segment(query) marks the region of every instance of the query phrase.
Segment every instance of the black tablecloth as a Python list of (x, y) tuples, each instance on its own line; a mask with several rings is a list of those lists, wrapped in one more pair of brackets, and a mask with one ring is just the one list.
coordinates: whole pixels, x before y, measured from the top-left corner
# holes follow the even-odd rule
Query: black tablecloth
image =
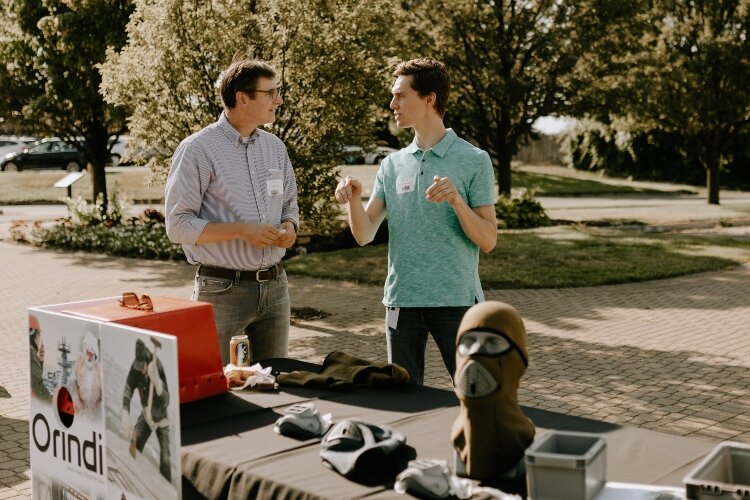
[[(346, 393), (299, 388), (283, 388), (276, 392), (238, 391), (181, 406), (183, 498), (292, 498), (296, 499), (349, 498), (404, 498), (393, 491), (390, 483), (362, 484), (348, 480), (322, 465), (319, 455), (319, 439), (298, 440), (274, 433), (271, 427), (289, 405), (313, 400), (321, 414), (331, 412), (334, 422), (349, 418), (393, 426), (407, 437), (407, 443), (420, 458), (437, 458), (452, 461), (450, 429), (458, 414), (458, 402), (453, 392), (425, 387), (409, 387), (399, 391), (362, 388)], [(532, 419), (537, 427), (537, 438), (548, 429), (569, 430), (600, 433), (607, 439), (607, 479), (611, 481), (682, 486), (682, 477), (714, 446), (710, 443), (687, 438), (524, 407), (524, 413)], [(319, 366), (284, 360), (270, 360), (266, 363), (280, 371), (295, 369), (317, 370)], [(501, 484), (504, 490), (523, 493), (523, 479)]]

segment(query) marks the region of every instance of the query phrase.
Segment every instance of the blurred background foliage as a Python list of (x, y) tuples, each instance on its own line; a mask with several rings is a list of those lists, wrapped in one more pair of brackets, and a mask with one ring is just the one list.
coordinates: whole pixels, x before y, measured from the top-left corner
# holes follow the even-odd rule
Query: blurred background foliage
[[(750, 185), (750, 85), (750, 0), (404, 0), (400, 2), (340, 0), (162, 0), (0, 0), (4, 14), (0, 23), (0, 118), (35, 132), (86, 137), (92, 148), (101, 148), (101, 137), (130, 131), (133, 152), (151, 167), (154, 182), (164, 181), (171, 153), (182, 139), (217, 119), (222, 109), (216, 85), (236, 51), (271, 62), (276, 66), (286, 101), (270, 130), (286, 142), (299, 180), (301, 213), (309, 230), (330, 231), (338, 213), (332, 194), (344, 146), (406, 145), (412, 134), (394, 129), (388, 108), (392, 69), (398, 61), (427, 55), (445, 61), (452, 75), (453, 88), (445, 124), (489, 153), (496, 168), (499, 195), (511, 193), (511, 159), (520, 147), (539, 136), (532, 125), (543, 116), (568, 116), (578, 120), (561, 138), (565, 161), (570, 167), (648, 179), (707, 184), (709, 203), (719, 203), (720, 185), (743, 187)], [(103, 191), (106, 206), (106, 185), (94, 183), (94, 200)], [(92, 166), (102, 155), (92, 149)]]

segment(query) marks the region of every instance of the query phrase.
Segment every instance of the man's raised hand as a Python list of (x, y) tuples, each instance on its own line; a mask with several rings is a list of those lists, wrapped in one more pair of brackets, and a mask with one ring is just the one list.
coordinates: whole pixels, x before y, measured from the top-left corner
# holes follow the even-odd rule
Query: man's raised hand
[(441, 177), (436, 175), (433, 179), (433, 182), (426, 191), (426, 196), (427, 200), (438, 203), (445, 201), (453, 205), (461, 199), (453, 182), (447, 177)]

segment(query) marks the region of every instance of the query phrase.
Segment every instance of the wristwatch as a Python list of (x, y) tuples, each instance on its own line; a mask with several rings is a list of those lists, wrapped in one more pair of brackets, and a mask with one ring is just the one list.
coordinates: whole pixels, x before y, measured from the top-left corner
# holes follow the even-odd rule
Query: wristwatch
[(289, 218), (286, 218), (281, 221), (282, 225), (285, 222), (289, 222), (293, 225), (295, 233), (298, 233), (298, 227), (296, 223), (293, 219)]

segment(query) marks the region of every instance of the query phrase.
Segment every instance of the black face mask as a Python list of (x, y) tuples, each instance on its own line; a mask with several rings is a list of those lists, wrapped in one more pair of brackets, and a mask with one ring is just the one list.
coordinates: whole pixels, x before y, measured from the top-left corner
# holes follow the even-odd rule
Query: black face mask
[(324, 464), (347, 478), (360, 482), (379, 481), (388, 477), (392, 480), (406, 465), (406, 439), (404, 435), (392, 428), (384, 425), (380, 426), (356, 420), (348, 419), (340, 422), (332, 427), (321, 443), (320, 456)]

